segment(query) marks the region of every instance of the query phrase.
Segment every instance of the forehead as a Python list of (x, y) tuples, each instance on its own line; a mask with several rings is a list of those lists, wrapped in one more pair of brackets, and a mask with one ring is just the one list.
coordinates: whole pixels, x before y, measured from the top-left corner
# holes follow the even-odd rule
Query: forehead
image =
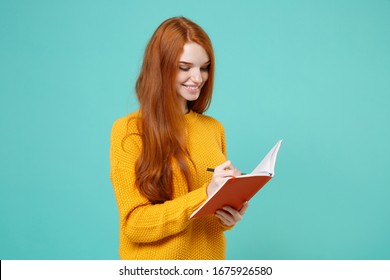
[(207, 53), (204, 48), (200, 45), (196, 43), (192, 42), (187, 42), (183, 47), (183, 51), (180, 57), (180, 61), (191, 62), (189, 63), (199, 64), (203, 64), (209, 61), (209, 57)]

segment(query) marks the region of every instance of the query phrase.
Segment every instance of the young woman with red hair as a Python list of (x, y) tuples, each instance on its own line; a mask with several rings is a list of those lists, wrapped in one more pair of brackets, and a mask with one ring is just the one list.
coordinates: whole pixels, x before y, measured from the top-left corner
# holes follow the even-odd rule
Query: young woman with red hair
[[(121, 259), (225, 259), (225, 242), (224, 231), (232, 228), (242, 217), (247, 208), (246, 202), (241, 209), (226, 207), (217, 211), (214, 215), (189, 220), (190, 215), (214, 192), (227, 177), (241, 174), (226, 158), (225, 136), (223, 126), (216, 120), (203, 114), (209, 106), (212, 95), (215, 62), (211, 41), (203, 29), (193, 22), (183, 17), (167, 19), (157, 28), (147, 46), (141, 71), (136, 84), (136, 91), (140, 106), (139, 110), (116, 121), (112, 129), (110, 158), (111, 166), (110, 174), (119, 210), (120, 238), (119, 254)], [(213, 173), (207, 172), (207, 167), (216, 167)]]

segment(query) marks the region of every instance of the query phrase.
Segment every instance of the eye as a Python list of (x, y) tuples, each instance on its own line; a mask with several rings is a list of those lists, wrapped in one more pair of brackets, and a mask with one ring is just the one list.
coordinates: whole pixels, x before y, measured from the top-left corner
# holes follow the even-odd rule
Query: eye
[(210, 66), (209, 62), (208, 64), (203, 65), (200, 69), (202, 72), (208, 72), (210, 67)]
[(188, 67), (183, 66), (179, 66), (179, 69), (186, 72), (190, 70), (190, 68)]

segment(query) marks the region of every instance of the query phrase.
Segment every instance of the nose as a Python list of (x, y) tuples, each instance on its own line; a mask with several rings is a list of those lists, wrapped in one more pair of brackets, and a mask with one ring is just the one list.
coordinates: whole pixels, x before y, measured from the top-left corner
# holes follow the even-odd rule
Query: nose
[(202, 83), (203, 79), (202, 77), (201, 70), (199, 69), (193, 69), (193, 71), (191, 75), (191, 77), (192, 81), (199, 84)]

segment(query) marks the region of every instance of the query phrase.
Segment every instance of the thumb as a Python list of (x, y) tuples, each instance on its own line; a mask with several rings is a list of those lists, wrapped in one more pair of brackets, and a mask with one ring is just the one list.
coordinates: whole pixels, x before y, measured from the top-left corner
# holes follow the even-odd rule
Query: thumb
[(216, 169), (220, 170), (231, 169), (232, 165), (231, 161), (229, 160), (227, 160), (227, 161), (216, 167)]

